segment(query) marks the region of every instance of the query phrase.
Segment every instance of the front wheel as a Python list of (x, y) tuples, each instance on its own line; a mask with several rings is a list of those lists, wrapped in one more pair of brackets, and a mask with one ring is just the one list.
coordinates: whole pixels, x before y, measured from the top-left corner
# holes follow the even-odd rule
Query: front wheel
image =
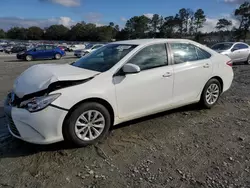
[(61, 59), (61, 54), (57, 53), (56, 55), (55, 53), (55, 59), (57, 60)]
[(30, 61), (34, 58), (30, 55), (28, 55), (25, 57), (26, 61)]
[(212, 79), (208, 81), (203, 90), (201, 97), (200, 103), (206, 108), (212, 108), (217, 102), (220, 96), (221, 92), (221, 86), (220, 82), (216, 79)]
[(250, 65), (250, 54), (246, 62), (245, 63), (245, 64)]
[(63, 135), (65, 140), (70, 142), (80, 147), (85, 146), (96, 143), (106, 136), (108, 132), (111, 125), (111, 119), (109, 111), (102, 105), (98, 103), (94, 102), (88, 102), (82, 104), (73, 111), (65, 121), (63, 127)]

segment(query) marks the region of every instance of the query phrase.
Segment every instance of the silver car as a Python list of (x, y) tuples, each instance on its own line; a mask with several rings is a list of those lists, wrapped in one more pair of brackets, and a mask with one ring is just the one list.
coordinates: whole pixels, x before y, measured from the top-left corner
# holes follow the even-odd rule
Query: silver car
[(250, 47), (248, 44), (240, 42), (222, 42), (224, 43), (219, 43), (212, 46), (212, 49), (222, 54), (226, 55), (230, 57), (234, 63), (239, 62), (245, 62), (246, 64), (250, 64)]

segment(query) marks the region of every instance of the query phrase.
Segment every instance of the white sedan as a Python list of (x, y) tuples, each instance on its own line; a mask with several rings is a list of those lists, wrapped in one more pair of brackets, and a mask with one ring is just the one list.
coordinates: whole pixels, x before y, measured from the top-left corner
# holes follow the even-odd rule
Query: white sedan
[(75, 56), (79, 58), (90, 53), (91, 53), (96, 50), (104, 46), (104, 44), (96, 44), (92, 45), (94, 44), (91, 44), (87, 45), (85, 49), (81, 50), (76, 50), (74, 53)]
[(79, 146), (83, 146), (94, 143), (106, 136), (110, 127), (126, 121), (149, 115), (186, 105), (200, 102), (204, 107), (209, 108), (216, 104), (221, 94), (230, 88), (233, 78), (232, 62), (228, 57), (220, 54), (196, 42), (180, 39), (143, 39), (111, 43), (80, 59), (72, 64), (59, 65), (57, 64), (35, 65), (23, 72), (15, 81), (13, 90), (7, 97), (5, 103), (5, 113), (7, 117), (9, 130), (13, 136), (31, 143), (44, 144), (54, 143), (64, 140), (71, 142)]

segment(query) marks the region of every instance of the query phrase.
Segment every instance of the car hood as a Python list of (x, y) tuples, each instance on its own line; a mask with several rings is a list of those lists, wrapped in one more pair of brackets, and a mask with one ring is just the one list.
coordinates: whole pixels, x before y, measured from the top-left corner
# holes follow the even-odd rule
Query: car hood
[(87, 79), (93, 77), (98, 74), (100, 73), (98, 72), (89, 70), (76, 67), (73, 66), (68, 64), (61, 65), (51, 64), (41, 64), (39, 65), (35, 65), (31, 67), (25, 71), (16, 79), (14, 83), (13, 92), (20, 98), (21, 98), (26, 95), (41, 91), (46, 89), (50, 86), (49, 85), (55, 82), (64, 81), (75, 81)]
[(22, 55), (26, 53), (27, 51), (28, 50), (25, 50), (21, 51), (16, 54), (21, 55)]

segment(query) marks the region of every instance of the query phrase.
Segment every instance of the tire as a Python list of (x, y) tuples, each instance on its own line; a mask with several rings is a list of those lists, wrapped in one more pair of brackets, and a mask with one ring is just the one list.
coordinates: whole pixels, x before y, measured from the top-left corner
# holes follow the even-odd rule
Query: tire
[(57, 60), (61, 59), (62, 55), (61, 57), (61, 54), (57, 53), (58, 54), (55, 54), (54, 58)]
[(32, 61), (33, 59), (34, 58), (30, 55), (26, 55), (25, 59), (27, 60), (25, 61)]
[(209, 109), (213, 107), (217, 102), (220, 96), (222, 89), (222, 87), (220, 83), (217, 79), (210, 79), (206, 84), (204, 88), (202, 93), (200, 102), (203, 107)]
[[(81, 147), (94, 144), (106, 137), (111, 126), (111, 119), (109, 111), (102, 105), (98, 103), (94, 102), (87, 102), (82, 104), (72, 111), (72, 112), (65, 121), (63, 125), (63, 134), (65, 141), (69, 142), (79, 147)], [(91, 122), (87, 123), (87, 121), (89, 117), (89, 112), (91, 112), (90, 118)], [(96, 114), (98, 114), (95, 119), (95, 122), (93, 119), (94, 118)], [(99, 136), (96, 131), (96, 130), (99, 131)], [(90, 132), (91, 132), (92, 138), (91, 140)], [(101, 128), (102, 123), (104, 126)], [(81, 118), (84, 116), (86, 118)], [(78, 125), (75, 124), (78, 122)], [(99, 126), (99, 128), (97, 127), (95, 126)]]

